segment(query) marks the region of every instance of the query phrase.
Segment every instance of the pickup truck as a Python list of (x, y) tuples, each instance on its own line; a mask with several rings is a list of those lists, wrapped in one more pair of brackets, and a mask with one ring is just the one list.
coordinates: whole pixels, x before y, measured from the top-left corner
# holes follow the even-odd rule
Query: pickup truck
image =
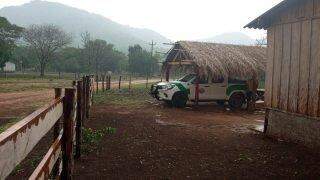
[[(234, 109), (240, 108), (247, 102), (249, 98), (255, 98), (257, 101), (258, 95), (261, 100), (264, 94), (264, 90), (259, 90), (256, 95), (252, 95), (252, 92), (249, 91), (246, 81), (234, 79), (219, 77), (203, 76), (199, 78), (199, 102), (207, 102), (214, 101), (218, 103), (219, 105), (223, 105), (227, 102), (230, 107)], [(168, 82), (160, 82), (151, 86), (151, 95), (155, 98), (159, 100), (163, 101), (175, 107), (185, 107), (188, 100), (189, 101), (195, 101), (196, 78), (196, 74), (188, 74), (183, 77), (177, 80)]]

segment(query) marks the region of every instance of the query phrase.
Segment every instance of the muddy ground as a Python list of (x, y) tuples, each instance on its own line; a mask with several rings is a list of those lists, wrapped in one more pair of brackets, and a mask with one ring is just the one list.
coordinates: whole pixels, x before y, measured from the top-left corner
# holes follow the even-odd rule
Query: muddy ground
[[(150, 98), (146, 93), (129, 93), (116, 91), (115, 93), (101, 93), (95, 96), (95, 101), (91, 113), (91, 118), (85, 122), (85, 129), (101, 130), (109, 127), (114, 128), (116, 132), (105, 134), (97, 144), (91, 145), (85, 145), (92, 151), (85, 151), (80, 159), (75, 161), (74, 179), (173, 179), (215, 179), (219, 178), (256, 179), (294, 178), (315, 179), (320, 178), (320, 156), (317, 152), (295, 144), (265, 137), (264, 135), (249, 129), (263, 124), (264, 112), (260, 110), (253, 113), (242, 111), (230, 111), (225, 107), (221, 107), (214, 104), (201, 105), (198, 109), (191, 105), (183, 109), (171, 108)], [(36, 107), (32, 105), (36, 100), (43, 103), (54, 95), (52, 90), (36, 92), (15, 93), (10, 96), (0, 96), (1, 110), (8, 115), (24, 114)], [(39, 144), (26, 160), (12, 173), (9, 179), (27, 179), (42, 158), (52, 141), (50, 132)], [(23, 107), (30, 104), (30, 109), (24, 109)]]
[(218, 178), (257, 179), (292, 178), (301, 178), (314, 179), (320, 177), (320, 157), (317, 153), (298, 145), (265, 137), (263, 134), (250, 130), (251, 126), (262, 125), (264, 117), (263, 112), (248, 113), (243, 111), (232, 112), (216, 105), (206, 105), (196, 108), (191, 106), (184, 109), (176, 109), (168, 107), (147, 98), (137, 104), (119, 103), (124, 96), (120, 95), (116, 104), (114, 100), (94, 105), (91, 118), (86, 122), (86, 126), (95, 129), (110, 127), (117, 128), (115, 133), (106, 135), (93, 151), (75, 162), (75, 179), (182, 179), (190, 178), (195, 179), (214, 179)]

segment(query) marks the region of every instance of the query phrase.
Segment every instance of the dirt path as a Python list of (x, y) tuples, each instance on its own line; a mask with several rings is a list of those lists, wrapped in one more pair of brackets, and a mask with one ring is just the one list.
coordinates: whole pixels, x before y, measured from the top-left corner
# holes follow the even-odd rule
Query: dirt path
[(313, 179), (320, 176), (320, 156), (303, 147), (288, 143), (273, 140), (247, 129), (254, 125), (261, 125), (263, 120), (263, 114), (259, 113), (253, 114), (242, 112), (233, 112), (227, 111), (223, 108), (211, 105), (205, 106), (200, 109), (189, 108), (183, 109), (174, 109), (155, 103), (146, 103), (140, 106), (135, 107), (108, 105), (97, 105), (93, 107), (91, 119), (86, 122), (86, 126), (95, 129), (100, 129), (104, 127), (113, 127), (117, 129), (116, 134), (110, 134), (104, 137), (98, 149), (85, 156), (75, 163), (75, 179), (184, 179), (188, 178), (195, 179), (213, 178), (242, 179), (307, 178)]

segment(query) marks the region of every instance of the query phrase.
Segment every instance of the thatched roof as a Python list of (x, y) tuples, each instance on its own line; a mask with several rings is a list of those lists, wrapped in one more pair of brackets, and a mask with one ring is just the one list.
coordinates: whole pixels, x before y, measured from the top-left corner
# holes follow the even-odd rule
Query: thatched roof
[(272, 23), (278, 18), (279, 18), (279, 14), (284, 10), (296, 5), (300, 5), (302, 3), (306, 3), (306, 1), (304, 0), (283, 0), (283, 1), (260, 16), (245, 26), (245, 28), (265, 29), (266, 29), (271, 26)]
[(168, 55), (166, 60), (167, 64), (171, 64), (168, 62), (176, 62), (188, 60), (193, 62), (200, 69), (202, 73), (210, 73), (217, 76), (224, 75), (222, 76), (237, 77), (250, 77), (258, 75), (258, 73), (265, 70), (266, 58), (266, 47), (250, 46), (245, 46), (224, 44), (208, 43), (201, 42), (183, 41), (178, 41), (170, 51)]

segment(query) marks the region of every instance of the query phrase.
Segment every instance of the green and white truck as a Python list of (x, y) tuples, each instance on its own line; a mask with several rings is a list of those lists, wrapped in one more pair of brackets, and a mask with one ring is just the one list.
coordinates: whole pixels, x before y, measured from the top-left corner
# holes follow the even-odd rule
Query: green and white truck
[[(248, 98), (252, 98), (253, 96), (249, 90), (246, 81), (220, 77), (221, 78), (216, 78), (208, 76), (199, 78), (199, 102), (207, 102), (214, 101), (221, 105), (225, 104), (227, 102), (230, 107), (235, 109), (240, 108), (247, 102)], [(189, 74), (177, 80), (169, 82), (162, 82), (155, 84), (151, 86), (151, 92), (152, 96), (159, 100), (164, 101), (169, 104), (175, 107), (185, 107), (188, 100), (189, 101), (195, 101), (196, 78), (196, 74)]]

